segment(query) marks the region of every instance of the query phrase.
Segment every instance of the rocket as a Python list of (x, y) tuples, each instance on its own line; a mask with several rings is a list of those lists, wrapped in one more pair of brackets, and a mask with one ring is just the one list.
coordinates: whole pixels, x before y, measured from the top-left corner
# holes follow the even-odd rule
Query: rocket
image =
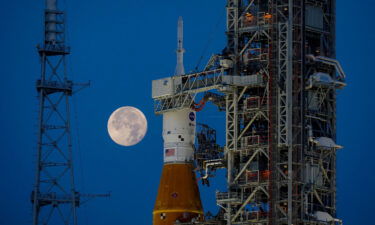
[[(193, 165), (194, 155), (194, 149), (196, 126), (196, 112), (188, 108), (167, 112), (163, 114), (163, 133), (164, 147), (163, 145), (164, 163), (157, 196), (153, 212), (153, 225), (172, 225), (176, 222), (180, 222), (203, 221), (203, 210), (196, 178)], [(181, 16), (178, 21), (178, 32), (177, 63), (175, 75), (184, 75), (183, 55), (184, 51), (183, 46), (183, 22)]]

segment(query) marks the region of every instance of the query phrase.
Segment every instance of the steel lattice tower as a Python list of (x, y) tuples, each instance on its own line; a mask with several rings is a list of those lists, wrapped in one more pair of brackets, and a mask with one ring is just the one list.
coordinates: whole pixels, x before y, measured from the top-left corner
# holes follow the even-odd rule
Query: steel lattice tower
[[(223, 202), (226, 208), (227, 224), (238, 224), (244, 222), (250, 224), (323, 224), (341, 222), (336, 217), (336, 175), (335, 166), (337, 149), (341, 147), (336, 144), (336, 136), (335, 103), (336, 89), (344, 86), (345, 75), (335, 57), (335, 1), (281, 0), (260, 1), (228, 0), (227, 11), (227, 30), (228, 42), (226, 52), (234, 63), (234, 67), (228, 73), (243, 76), (252, 74), (262, 76), (263, 81), (262, 85), (235, 85), (232, 92), (227, 95), (227, 108), (228, 194), (229, 200)], [(252, 205), (262, 210), (251, 210)]]
[(33, 206), (33, 225), (44, 224), (77, 224), (76, 209), (80, 203), (80, 197), (74, 186), (74, 179), (72, 153), (72, 144), (70, 118), (70, 97), (73, 92), (73, 82), (68, 79), (66, 60), (66, 56), (70, 53), (70, 49), (65, 42), (65, 12), (58, 9), (56, 0), (46, 0), (46, 8), (44, 14), (44, 40), (42, 45), (38, 46), (38, 50), (41, 62), (41, 76), (36, 83), (36, 88), (38, 93), (39, 103), (38, 133), (37, 154), (35, 184), (31, 199)]

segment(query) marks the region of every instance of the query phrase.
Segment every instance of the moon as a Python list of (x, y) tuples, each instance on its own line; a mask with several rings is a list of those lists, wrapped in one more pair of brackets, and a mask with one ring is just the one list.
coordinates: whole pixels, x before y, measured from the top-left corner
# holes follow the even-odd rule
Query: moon
[(135, 145), (141, 141), (144, 137), (146, 133), (147, 129), (147, 122), (146, 118), (142, 112), (138, 109), (134, 107), (128, 106), (124, 106), (126, 107), (121, 107), (114, 111), (109, 118), (108, 121), (107, 127), (109, 135), (114, 142), (122, 146), (131, 146)]

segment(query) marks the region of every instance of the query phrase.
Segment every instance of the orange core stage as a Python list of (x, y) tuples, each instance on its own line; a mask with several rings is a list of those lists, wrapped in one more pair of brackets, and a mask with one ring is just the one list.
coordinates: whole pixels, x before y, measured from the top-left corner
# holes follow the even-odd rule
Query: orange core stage
[(182, 222), (199, 221), (203, 221), (203, 211), (199, 191), (196, 180), (196, 177), (193, 171), (193, 165), (190, 163), (179, 163), (177, 164), (164, 164), (156, 201), (153, 213), (153, 225), (173, 225), (177, 221)]

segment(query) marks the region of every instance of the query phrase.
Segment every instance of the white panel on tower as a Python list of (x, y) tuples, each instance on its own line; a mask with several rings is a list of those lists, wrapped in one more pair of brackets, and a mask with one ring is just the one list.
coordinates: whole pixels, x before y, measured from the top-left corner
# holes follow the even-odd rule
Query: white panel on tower
[(175, 94), (174, 93), (173, 81), (171, 77), (167, 77), (169, 78), (165, 78), (157, 80), (153, 80), (152, 83), (152, 97), (155, 98), (163, 97), (171, 95)]

